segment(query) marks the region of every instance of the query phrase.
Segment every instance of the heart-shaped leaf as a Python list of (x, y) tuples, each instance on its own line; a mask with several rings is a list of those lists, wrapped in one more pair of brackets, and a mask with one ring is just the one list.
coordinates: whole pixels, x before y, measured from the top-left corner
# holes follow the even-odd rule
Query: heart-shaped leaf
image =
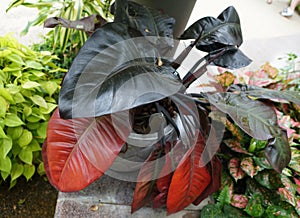
[(259, 101), (256, 101), (242, 95), (233, 93), (215, 93), (217, 94), (208, 95), (209, 102), (215, 106), (223, 112), (228, 114), (240, 128), (242, 128), (246, 133), (255, 138), (259, 140), (266, 140), (274, 137), (274, 134), (280, 131), (280, 130), (277, 124), (277, 118), (274, 110), (270, 107)]
[(157, 55), (155, 48), (144, 38), (134, 38), (134, 31), (131, 31), (126, 25), (119, 23), (112, 23), (105, 25), (94, 33), (87, 41), (75, 59), (69, 71), (64, 79), (60, 93), (59, 102), (60, 113), (62, 118), (89, 117), (96, 117), (132, 108), (161, 99), (176, 93), (182, 88), (181, 84), (173, 74), (174, 71), (172, 67), (164, 66), (158, 66), (155, 64)]
[(241, 169), (249, 176), (252, 178), (256, 175), (257, 175), (259, 168), (256, 166), (252, 157), (245, 157), (247, 158), (243, 158), (240, 164)]
[(183, 209), (196, 200), (198, 196), (202, 193), (211, 181), (211, 177), (205, 166), (200, 166), (204, 164), (202, 164), (200, 158), (204, 148), (204, 142), (203, 137), (199, 134), (196, 144), (191, 147), (185, 155), (179, 164), (173, 175), (171, 183), (169, 189), (167, 200), (167, 209), (169, 214), (177, 212)]
[(211, 17), (205, 17), (197, 21), (193, 24), (182, 34), (181, 39), (197, 39), (200, 34), (201, 34), (200, 40), (198, 42), (196, 46), (199, 49), (206, 52), (211, 52), (221, 48), (223, 48), (227, 45), (231, 45), (239, 47), (243, 42), (241, 29), (239, 17), (234, 7), (231, 6), (224, 10), (217, 18)]
[(241, 168), (240, 165), (241, 164), (240, 160), (236, 158), (232, 158), (229, 163), (229, 171), (230, 175), (234, 178), (236, 182), (240, 179), (244, 178), (246, 174), (245, 173)]
[(47, 138), (43, 147), (43, 158), (47, 175), (52, 185), (61, 191), (68, 192), (81, 190), (103, 175), (107, 169), (111, 166), (113, 162), (119, 153), (130, 131), (128, 122), (120, 115), (115, 114), (113, 118), (109, 115), (98, 118), (81, 118), (66, 120), (60, 118), (58, 108), (52, 116), (49, 122)]

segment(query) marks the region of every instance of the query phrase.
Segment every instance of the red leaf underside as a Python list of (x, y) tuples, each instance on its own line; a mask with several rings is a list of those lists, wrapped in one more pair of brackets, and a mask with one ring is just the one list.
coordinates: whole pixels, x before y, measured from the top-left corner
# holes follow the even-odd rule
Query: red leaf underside
[(199, 204), (206, 198), (210, 195), (218, 191), (221, 185), (221, 184), (222, 165), (219, 159), (215, 156), (212, 160), (207, 168), (209, 171), (212, 178), (211, 177), (211, 181), (204, 191), (201, 193), (193, 203), (194, 205), (198, 205)]
[[(129, 135), (129, 129), (127, 125), (119, 120), (119, 123), (115, 119), (113, 123), (110, 115), (103, 116), (98, 118), (80, 118), (65, 120), (60, 118), (58, 108), (52, 116), (48, 125), (47, 138), (43, 152), (43, 157), (46, 164), (45, 169), (47, 172), (48, 177), (52, 184), (54, 186), (61, 191), (68, 192), (81, 190), (103, 175), (104, 172), (110, 167), (120, 151), (125, 142), (124, 137)], [(117, 126), (118, 132), (114, 126)], [(119, 133), (122, 129), (123, 133)]]
[(160, 158), (162, 153), (162, 149), (159, 145), (158, 148), (152, 151), (152, 152), (141, 168), (138, 176), (133, 199), (131, 207), (131, 213), (133, 213), (139, 209), (152, 201), (155, 197), (159, 193), (156, 186), (156, 178), (157, 180), (159, 173), (158, 169), (159, 170), (164, 163), (165, 162), (164, 158)]
[(189, 205), (196, 200), (199, 195), (203, 192), (211, 181), (211, 177), (205, 166), (201, 166), (200, 158), (204, 148), (204, 141), (201, 135), (199, 134), (197, 142), (194, 146), (191, 147), (179, 164), (173, 175), (167, 198), (167, 209), (169, 214), (177, 212), (183, 209)]

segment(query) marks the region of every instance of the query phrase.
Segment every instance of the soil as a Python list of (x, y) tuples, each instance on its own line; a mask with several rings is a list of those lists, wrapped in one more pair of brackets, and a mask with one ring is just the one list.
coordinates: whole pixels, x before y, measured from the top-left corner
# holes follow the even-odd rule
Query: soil
[(0, 208), (1, 218), (53, 218), (54, 216), (56, 203), (58, 192), (55, 188), (53, 188), (45, 178), (38, 175), (35, 175), (31, 180), (27, 182), (25, 178), (20, 178), (17, 183), (13, 188), (9, 190), (9, 184), (4, 183), (0, 185)]

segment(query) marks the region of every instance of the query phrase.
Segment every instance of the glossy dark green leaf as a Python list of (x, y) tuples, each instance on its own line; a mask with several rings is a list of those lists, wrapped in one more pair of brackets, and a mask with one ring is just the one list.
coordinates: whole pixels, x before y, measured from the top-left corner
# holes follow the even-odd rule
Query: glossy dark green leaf
[(216, 93), (208, 96), (209, 102), (215, 106), (223, 112), (228, 114), (240, 128), (242, 128), (246, 133), (255, 138), (261, 140), (266, 140), (274, 137), (274, 134), (280, 132), (279, 128), (277, 124), (277, 118), (274, 110), (270, 107), (261, 102), (253, 100), (244, 96), (238, 94), (232, 93)]
[(176, 93), (182, 88), (181, 84), (173, 74), (173, 68), (165, 66), (160, 67), (155, 64), (156, 60), (156, 51), (145, 38), (139, 38), (135, 39), (131, 38), (133, 34), (126, 25), (119, 23), (113, 23), (105, 25), (94, 33), (88, 40), (75, 59), (63, 82), (59, 99), (59, 107), (62, 118), (87, 117), (94, 117), (112, 113), (128, 109), (151, 102), (156, 101)]
[(230, 6), (221, 13), (217, 18), (211, 17), (205, 17), (197, 21), (193, 24), (182, 34), (181, 39), (197, 39), (200, 33), (201, 34), (201, 38), (195, 47), (203, 51), (210, 52), (218, 49), (223, 48), (227, 45), (233, 45), (239, 47), (243, 42), (241, 29), (239, 17), (234, 7)]
[(255, 86), (237, 84), (232, 86), (228, 89), (231, 91), (241, 91), (245, 93), (250, 96), (261, 99), (275, 99), (286, 100), (294, 103), (300, 105), (300, 93), (297, 91), (282, 90), (278, 90), (263, 88)]
[(274, 138), (270, 139), (265, 149), (265, 154), (268, 161), (271, 165), (277, 172), (281, 173), (284, 168), (288, 165), (291, 159), (291, 152), (287, 134), (286, 132), (282, 130), (277, 134), (276, 134)]

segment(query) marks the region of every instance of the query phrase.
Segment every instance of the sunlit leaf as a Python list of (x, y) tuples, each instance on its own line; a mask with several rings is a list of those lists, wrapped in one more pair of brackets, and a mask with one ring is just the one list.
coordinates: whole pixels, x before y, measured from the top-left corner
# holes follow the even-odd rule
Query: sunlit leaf
[(37, 95), (33, 95), (33, 96), (29, 98), (37, 105), (43, 108), (47, 109), (48, 107), (48, 106), (45, 100), (42, 96)]
[(16, 115), (18, 114), (11, 113), (9, 114), (7, 114), (4, 120), (4, 124), (9, 127), (15, 127), (23, 125), (25, 123)]

